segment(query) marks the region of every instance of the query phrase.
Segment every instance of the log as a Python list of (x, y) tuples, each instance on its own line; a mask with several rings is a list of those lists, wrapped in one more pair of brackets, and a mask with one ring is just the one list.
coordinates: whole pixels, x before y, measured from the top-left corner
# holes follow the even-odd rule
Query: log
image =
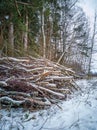
[(29, 60), (27, 59), (19, 59), (11, 57), (2, 57), (4, 58), (0, 58), (0, 61), (5, 61), (5, 60), (17, 62), (29, 62)]
[(10, 69), (10, 67), (4, 65), (0, 65), (1, 68), (6, 69)]
[(0, 98), (0, 102), (6, 103), (10, 103), (16, 106), (18, 106), (22, 105), (25, 101), (26, 100), (21, 101), (17, 101), (10, 98), (6, 96)]
[(34, 72), (43, 70), (47, 69), (45, 70), (52, 70), (54, 68), (52, 67), (40, 67), (32, 69), (27, 69), (23, 67), (18, 66), (14, 67), (19, 70), (22, 70), (26, 72)]
[(48, 79), (59, 80), (59, 81), (62, 80), (68, 80), (73, 79), (73, 76), (50, 76), (45, 78)]
[(29, 103), (29, 104), (33, 105), (33, 103), (35, 103), (42, 106), (50, 106), (51, 104), (52, 103), (48, 100), (45, 101), (45, 102), (37, 100), (30, 98), (21, 98), (23, 97), (19, 98), (23, 100), (22, 101), (18, 100), (20, 101), (14, 100), (11, 98), (7, 96), (4, 96), (0, 98), (0, 102), (4, 104), (4, 103), (8, 103), (9, 105), (9, 103), (13, 106), (18, 106)]
[(61, 94), (62, 93), (55, 92), (46, 88), (39, 86), (38, 86), (35, 84), (30, 84), (33, 86), (31, 87), (38, 88), (51, 94), (62, 98), (65, 98), (65, 95)]
[(8, 91), (4, 92), (8, 95), (18, 95), (26, 97), (31, 97), (31, 95), (27, 93), (20, 92), (14, 91), (10, 91), (6, 92)]

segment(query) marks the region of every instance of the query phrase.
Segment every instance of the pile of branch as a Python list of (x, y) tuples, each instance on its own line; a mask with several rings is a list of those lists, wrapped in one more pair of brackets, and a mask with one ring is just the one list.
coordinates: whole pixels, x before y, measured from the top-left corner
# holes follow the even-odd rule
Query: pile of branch
[(9, 105), (18, 107), (18, 106), (34, 108), (35, 109), (40, 107), (51, 106), (51, 104), (55, 104), (61, 100), (66, 98), (68, 95), (73, 93), (74, 91), (79, 89), (74, 80), (75, 72), (71, 69), (63, 66), (59, 64), (57, 64), (46, 59), (40, 58), (39, 59), (35, 58), (28, 56), (30, 57), (18, 58), (6, 57), (0, 58), (0, 104), (3, 105)]

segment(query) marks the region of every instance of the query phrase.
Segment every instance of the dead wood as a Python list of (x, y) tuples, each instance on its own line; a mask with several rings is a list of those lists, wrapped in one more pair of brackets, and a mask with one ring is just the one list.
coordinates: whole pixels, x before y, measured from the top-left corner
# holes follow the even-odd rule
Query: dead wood
[(17, 62), (29, 62), (29, 59), (19, 59), (11, 57), (2, 57), (4, 58), (0, 58), (0, 61), (5, 61), (5, 60)]
[(71, 69), (59, 64), (60, 63), (55, 63), (47, 59), (39, 58), (38, 59), (30, 56), (28, 58), (26, 57), (22, 58), (4, 57), (0, 58), (0, 100), (1, 104), (8, 103), (13, 104), (13, 106), (23, 106), (30, 107), (36, 104), (37, 104), (36, 107), (37, 109), (37, 105), (41, 107), (50, 106), (50, 105), (55, 103), (56, 105), (56, 102), (66, 98), (68, 96), (65, 96), (72, 93), (76, 90), (78, 90), (80, 89), (78, 85), (76, 84), (74, 79), (75, 75), (75, 72)]
[(7, 103), (9, 102), (10, 103), (14, 105), (19, 106), (25, 102), (24, 100), (22, 101), (17, 101), (10, 98), (6, 96), (4, 96), (0, 98), (0, 102)]

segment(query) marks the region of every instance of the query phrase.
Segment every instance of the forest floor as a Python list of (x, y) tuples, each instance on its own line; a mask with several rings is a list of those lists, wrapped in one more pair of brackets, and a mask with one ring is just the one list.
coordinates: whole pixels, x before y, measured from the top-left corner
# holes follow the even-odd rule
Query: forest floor
[(58, 104), (60, 107), (53, 105), (48, 109), (40, 110), (36, 112), (26, 111), (24, 109), (20, 108), (16, 109), (12, 108), (10, 110), (6, 109), (1, 109), (0, 112), (0, 130), (42, 130), (97, 130), (97, 79), (96, 78), (94, 79), (88, 80), (84, 79), (82, 80), (77, 80), (76, 83), (80, 86), (82, 91), (77, 91), (73, 94), (71, 94), (71, 100), (69, 96), (66, 101), (63, 101)]
[(39, 58), (34, 58), (30, 56), (29, 57), (19, 58), (8, 57), (4, 57), (0, 58), (0, 130), (37, 130), (80, 130), (97, 130), (97, 121), (96, 117), (97, 113), (97, 93), (96, 91), (97, 87), (97, 83), (96, 78), (91, 80), (74, 80), (78, 77), (74, 71), (70, 68), (68, 68), (57, 63), (52, 62), (47, 59)]

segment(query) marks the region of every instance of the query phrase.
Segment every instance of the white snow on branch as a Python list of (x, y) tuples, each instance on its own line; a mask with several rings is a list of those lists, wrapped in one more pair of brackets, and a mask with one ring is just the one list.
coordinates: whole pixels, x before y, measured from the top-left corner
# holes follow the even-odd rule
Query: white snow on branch
[(2, 101), (5, 102), (6, 101), (13, 104), (13, 105), (17, 105), (18, 106), (24, 103), (25, 101), (26, 100), (21, 101), (17, 101), (10, 98), (6, 96), (4, 96), (0, 98), (1, 103)]

